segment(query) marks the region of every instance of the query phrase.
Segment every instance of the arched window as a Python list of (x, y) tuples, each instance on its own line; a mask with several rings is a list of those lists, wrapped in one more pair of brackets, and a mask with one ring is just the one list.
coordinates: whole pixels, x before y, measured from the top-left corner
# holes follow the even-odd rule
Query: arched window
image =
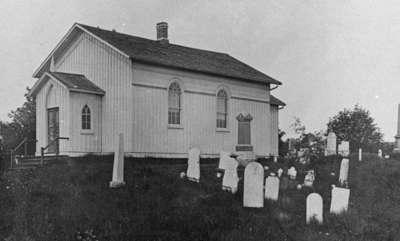
[(217, 118), (216, 120), (217, 128), (227, 128), (227, 114), (228, 100), (228, 96), (226, 91), (222, 89), (218, 91), (217, 96)]
[(175, 82), (170, 85), (168, 92), (168, 124), (180, 124), (181, 122), (181, 89), (178, 83), (176, 82)]
[(85, 130), (90, 130), (91, 128), (91, 115), (90, 108), (86, 105), (85, 105), (82, 110), (82, 129)]

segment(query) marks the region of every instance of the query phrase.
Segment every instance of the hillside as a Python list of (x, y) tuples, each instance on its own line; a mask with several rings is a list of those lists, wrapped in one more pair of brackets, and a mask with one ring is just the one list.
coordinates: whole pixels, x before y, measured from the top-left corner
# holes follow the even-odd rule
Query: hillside
[[(338, 173), (339, 161), (337, 157), (326, 158), (312, 163), (317, 172), (315, 190), (324, 197), (324, 225), (305, 225), (305, 196), (313, 190), (305, 188), (298, 190), (294, 188), (281, 192), (278, 203), (265, 202), (265, 207), (260, 210), (246, 209), (242, 207), (242, 182), (239, 183), (239, 191), (235, 196), (220, 190), (221, 180), (215, 176), (215, 161), (202, 165), (200, 185), (179, 178), (179, 173), (187, 167), (181, 160), (177, 165), (171, 161), (139, 160), (127, 159), (125, 166), (125, 178), (127, 186), (114, 190), (108, 187), (112, 171), (112, 157), (96, 157), (92, 156), (43, 167), (35, 170), (11, 171), (1, 176), (0, 187), (0, 240), (81, 240), (85, 237), (93, 237), (87, 240), (261, 240), (400, 240), (400, 162), (393, 160), (378, 160), (374, 155), (363, 159), (370, 159), (360, 163), (351, 158), (349, 179), (351, 191), (349, 213), (338, 216), (328, 214), (330, 199), (330, 185), (338, 178), (331, 175), (332, 172)], [(279, 166), (287, 166), (288, 162), (277, 164), (266, 162), (273, 171)], [(304, 174), (299, 173), (297, 181), (302, 182)], [(239, 170), (239, 176), (243, 177), (243, 170)]]

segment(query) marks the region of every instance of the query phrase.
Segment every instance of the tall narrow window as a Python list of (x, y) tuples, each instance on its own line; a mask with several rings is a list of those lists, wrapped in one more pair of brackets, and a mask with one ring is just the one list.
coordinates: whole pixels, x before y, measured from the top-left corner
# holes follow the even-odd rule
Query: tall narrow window
[(217, 128), (227, 128), (227, 108), (228, 96), (225, 90), (219, 90), (217, 94), (217, 117), (216, 122)]
[(245, 115), (241, 113), (236, 118), (238, 121), (238, 144), (236, 147), (236, 151), (253, 151), (253, 147), (251, 144), (251, 127), (250, 122), (252, 121), (253, 117), (249, 114)]
[(86, 105), (85, 105), (82, 110), (82, 129), (85, 130), (90, 130), (91, 128), (91, 115), (90, 108)]
[(168, 124), (180, 124), (181, 122), (181, 91), (180, 87), (178, 83), (175, 82), (170, 85), (168, 92)]

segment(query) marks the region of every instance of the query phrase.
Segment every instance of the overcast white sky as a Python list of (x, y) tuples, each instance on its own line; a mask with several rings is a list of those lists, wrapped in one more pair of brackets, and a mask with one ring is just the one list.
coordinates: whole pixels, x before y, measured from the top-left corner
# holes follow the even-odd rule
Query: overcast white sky
[(183, 45), (228, 53), (279, 80), (284, 84), (272, 93), (287, 103), (287, 107), (280, 112), (280, 128), (288, 132), (294, 116), (299, 117), (310, 131), (325, 129), (329, 118), (344, 108), (351, 108), (357, 103), (369, 110), (385, 135), (385, 140), (392, 141), (396, 131), (397, 113), (397, 105), (400, 101), (400, 1), (338, 0), (294, 0), (204, 1), (179, 0), (173, 1), (136, 1), (130, 0), (108, 1), (102, 0), (96, 1), (82, 0), (56, 1), (52, 0), (34, 1), (0, 0), (0, 120), (8, 120), (7, 113), (24, 103), (25, 86), (32, 86), (35, 80), (31, 76), (33, 72), (50, 52), (74, 22), (82, 23), (154, 39), (155, 35), (155, 23), (166, 20), (169, 24), (169, 37), (171, 42)]

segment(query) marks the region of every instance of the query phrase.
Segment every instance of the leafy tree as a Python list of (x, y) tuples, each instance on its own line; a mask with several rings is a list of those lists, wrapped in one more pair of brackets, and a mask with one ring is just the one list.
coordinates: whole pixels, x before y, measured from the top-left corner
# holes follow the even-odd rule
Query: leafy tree
[(382, 134), (367, 110), (356, 104), (352, 110), (348, 109), (345, 109), (330, 119), (327, 125), (329, 131), (332, 131), (336, 134), (338, 141), (350, 141), (350, 151), (357, 151), (359, 147), (364, 150), (372, 152), (376, 152), (380, 146), (382, 142), (383, 134)]
[(298, 117), (295, 117), (293, 122), (290, 126), (293, 130), (298, 136), (295, 140), (295, 145), (296, 149), (305, 148), (309, 148), (311, 152), (311, 155), (316, 156), (322, 155), (324, 153), (325, 141), (325, 137), (323, 133), (323, 131), (318, 131), (313, 133), (311, 132), (307, 132), (305, 126)]
[(8, 115), (11, 121), (9, 122), (0, 122), (0, 134), (3, 138), (3, 149), (8, 150), (12, 149), (22, 141), (25, 137), (29, 139), (28, 146), (28, 153), (33, 154), (35, 146), (36, 134), (35, 135), (36, 127), (36, 116), (35, 112), (36, 104), (33, 98), (32, 98), (27, 95), (30, 89), (27, 87), (27, 93), (24, 95), (26, 99), (25, 103), (20, 107), (15, 110), (11, 111)]
[(288, 143), (286, 140), (286, 142), (282, 140), (282, 137), (287, 134), (283, 131), (279, 129), (278, 130), (278, 140), (279, 140), (278, 144), (279, 156), (285, 156), (287, 154), (288, 150)]

